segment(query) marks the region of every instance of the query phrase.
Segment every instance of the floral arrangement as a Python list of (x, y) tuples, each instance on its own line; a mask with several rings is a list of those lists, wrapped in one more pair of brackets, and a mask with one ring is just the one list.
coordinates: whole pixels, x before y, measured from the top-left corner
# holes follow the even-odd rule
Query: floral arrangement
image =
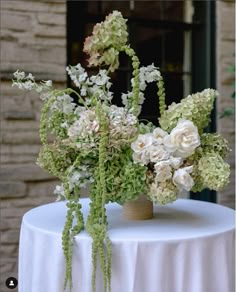
[[(230, 171), (229, 166), (224, 160), (229, 148), (225, 139), (218, 134), (202, 133), (208, 124), (217, 92), (211, 88), (188, 96), (179, 103), (173, 103), (166, 108), (164, 82), (160, 72), (153, 64), (146, 67), (140, 67), (140, 62), (134, 51), (128, 44), (128, 35), (126, 21), (117, 10), (106, 17), (105, 21), (95, 25), (92, 35), (85, 40), (84, 51), (89, 54), (88, 65), (100, 67), (97, 75), (90, 76), (80, 64), (67, 67), (67, 71), (78, 90), (69, 88), (62, 90), (53, 89), (51, 81), (36, 82), (33, 76), (20, 71), (14, 73), (13, 85), (26, 90), (34, 90), (39, 93), (44, 103), (41, 111), (40, 134), (42, 145), (37, 162), (40, 166), (60, 179), (62, 183), (55, 191), (59, 198), (67, 201), (68, 211), (63, 233), (62, 240), (66, 263), (65, 289), (68, 283), (72, 288), (72, 254), (74, 237), (85, 227), (92, 238), (92, 256), (94, 269), (92, 279), (93, 291), (96, 291), (95, 278), (97, 257), (99, 257), (104, 277), (104, 291), (111, 291), (111, 271), (112, 245), (107, 232), (107, 221), (105, 205), (109, 202), (117, 202), (122, 204), (129, 200), (135, 200), (142, 192), (154, 203), (166, 204), (175, 201), (182, 190), (200, 191), (205, 188), (219, 190), (227, 185)], [(133, 69), (133, 76), (131, 80), (132, 91), (122, 94), (123, 108), (112, 104), (111, 80), (109, 74), (119, 67), (119, 52), (124, 52), (131, 58)], [(160, 114), (159, 123), (161, 127), (155, 127), (151, 122), (144, 124), (137, 119), (145, 98), (144, 91), (149, 82), (157, 82)], [(84, 224), (80, 201), (80, 189), (89, 185), (90, 189), (90, 212), (86, 224)], [(77, 100), (71, 97), (73, 93)]]

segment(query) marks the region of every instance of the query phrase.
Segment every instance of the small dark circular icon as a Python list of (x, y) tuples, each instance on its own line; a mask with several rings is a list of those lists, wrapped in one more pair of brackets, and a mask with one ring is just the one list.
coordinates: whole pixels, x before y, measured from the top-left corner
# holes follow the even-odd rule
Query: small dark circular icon
[(6, 284), (7, 288), (12, 289), (16, 288), (18, 284), (18, 283), (17, 279), (13, 277), (9, 277), (8, 279), (7, 277)]

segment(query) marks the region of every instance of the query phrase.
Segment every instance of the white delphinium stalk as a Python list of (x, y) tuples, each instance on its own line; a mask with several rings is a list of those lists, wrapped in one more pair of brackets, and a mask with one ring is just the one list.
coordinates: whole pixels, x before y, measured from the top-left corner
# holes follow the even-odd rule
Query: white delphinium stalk
[(88, 76), (88, 75), (84, 68), (79, 63), (75, 66), (70, 66), (66, 67), (66, 70), (71, 79), (77, 87), (81, 88), (82, 85), (86, 80)]
[(14, 78), (17, 78), (13, 80), (12, 86), (15, 86), (22, 90), (34, 90), (38, 93), (40, 94), (40, 98), (43, 100), (47, 100), (51, 95), (50, 96), (50, 92), (52, 88), (52, 81), (50, 80), (45, 81), (41, 81), (39, 84), (35, 82), (35, 78), (30, 72), (27, 76), (25, 72), (17, 70), (17, 71), (13, 73)]
[[(152, 82), (157, 81), (161, 79), (161, 74), (157, 67), (156, 67), (152, 64), (146, 67), (141, 67), (139, 73), (139, 82), (140, 80), (139, 88), (140, 92), (139, 93), (139, 100), (140, 112), (141, 110), (141, 106), (144, 102), (145, 98), (143, 91), (144, 92), (147, 86), (147, 84)], [(121, 99), (124, 106), (129, 108), (131, 105), (132, 96), (132, 92), (127, 92), (129, 93), (122, 93)], [(131, 82), (132, 86), (134, 86), (134, 80), (132, 77)]]
[(95, 96), (96, 96), (97, 99), (104, 101), (106, 100), (110, 102), (113, 96), (113, 93), (109, 91), (110, 88), (112, 84), (110, 81), (107, 70), (102, 69), (100, 70), (99, 71), (97, 75), (93, 75), (89, 77), (87, 73), (83, 67), (82, 68), (81, 64), (77, 64), (76, 66), (70, 66), (66, 68), (67, 72), (71, 79), (74, 83), (80, 90), (80, 94), (82, 97), (86, 97), (86, 98), (85, 102), (87, 106), (91, 104), (91, 98)]

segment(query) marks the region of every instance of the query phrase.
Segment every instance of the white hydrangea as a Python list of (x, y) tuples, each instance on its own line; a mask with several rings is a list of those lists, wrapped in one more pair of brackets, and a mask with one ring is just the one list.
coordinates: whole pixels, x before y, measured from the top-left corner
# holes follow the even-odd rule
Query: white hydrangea
[(64, 95), (57, 96), (56, 100), (55, 101), (51, 106), (51, 110), (53, 111), (58, 110), (63, 113), (65, 114), (69, 114), (73, 112), (76, 105), (73, 101), (72, 97), (67, 94), (62, 94)]
[(68, 136), (73, 139), (75, 140), (78, 138), (82, 139), (87, 137), (92, 138), (98, 132), (99, 128), (99, 124), (95, 111), (90, 109), (82, 112), (81, 113), (79, 119), (74, 122), (68, 129)]

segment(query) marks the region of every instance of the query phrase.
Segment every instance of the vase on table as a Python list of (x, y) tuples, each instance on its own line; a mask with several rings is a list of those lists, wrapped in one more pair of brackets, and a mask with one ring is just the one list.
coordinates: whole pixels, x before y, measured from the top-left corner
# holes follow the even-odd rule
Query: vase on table
[(140, 195), (137, 199), (128, 201), (123, 205), (123, 216), (125, 219), (132, 220), (145, 220), (152, 219), (153, 217), (153, 202), (152, 202), (144, 195)]

